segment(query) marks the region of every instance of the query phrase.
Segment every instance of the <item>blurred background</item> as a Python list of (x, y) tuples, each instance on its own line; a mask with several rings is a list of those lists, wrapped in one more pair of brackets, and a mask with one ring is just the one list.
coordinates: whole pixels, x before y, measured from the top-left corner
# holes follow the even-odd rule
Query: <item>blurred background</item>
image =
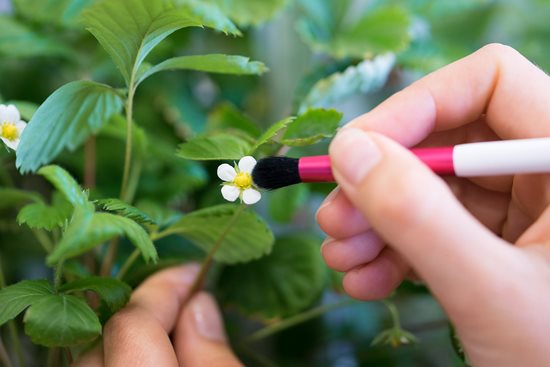
[[(550, 70), (550, 0), (385, 0), (236, 0), (219, 2), (243, 31), (243, 38), (230, 37), (200, 29), (186, 29), (173, 35), (150, 56), (152, 61), (178, 55), (210, 53), (242, 54), (265, 63), (271, 71), (261, 77), (222, 76), (191, 72), (163, 73), (144, 82), (135, 101), (137, 125), (149, 141), (143, 173), (139, 184), (136, 205), (161, 222), (194, 209), (222, 203), (215, 171), (217, 165), (185, 161), (175, 156), (177, 145), (189, 138), (214, 129), (221, 129), (231, 120), (246, 121), (253, 129), (264, 130), (274, 122), (312, 107), (334, 108), (344, 113), (344, 122), (370, 110), (385, 98), (424, 75), (493, 41), (512, 45), (544, 70)], [(417, 336), (418, 342), (400, 346), (370, 345), (376, 335), (392, 326), (392, 315), (382, 302), (350, 302), (340, 290), (339, 275), (326, 270), (316, 252), (315, 259), (324, 269), (322, 285), (310, 305), (299, 312), (266, 315), (252, 306), (238, 307), (243, 298), (262, 299), (264, 288), (246, 282), (261, 272), (261, 263), (217, 270), (210, 286), (222, 303), (235, 349), (249, 366), (459, 366), (463, 364), (453, 349), (453, 341), (445, 315), (422, 285), (404, 284), (392, 298), (399, 312), (402, 328)], [(26, 120), (55, 89), (75, 79), (90, 79), (122, 87), (124, 83), (105, 52), (78, 22), (80, 12), (95, 0), (0, 0), (0, 102), (16, 102)], [(323, 237), (313, 218), (316, 209), (333, 185), (304, 185), (266, 194), (257, 209), (280, 238), (299, 232), (319, 245)], [(52, 276), (44, 264), (44, 254), (29, 230), (16, 224), (17, 210), (6, 197), (0, 200), (0, 261), (7, 285), (19, 280)], [(115, 128), (96, 136), (95, 177), (84, 177), (84, 147), (63, 153), (57, 161), (90, 189), (92, 197), (117, 197), (125, 141)], [(159, 248), (161, 262), (155, 267), (137, 263), (126, 280), (133, 286), (157, 268), (202, 257), (202, 253), (180, 238), (167, 238)], [(15, 169), (14, 154), (0, 148), (0, 184), (48, 193), (49, 186), (35, 176), (21, 176)], [(283, 331), (251, 340), (246, 338), (261, 327), (289, 317), (298, 317)], [(41, 366), (41, 350), (24, 339), (30, 365)], [(288, 155), (326, 153), (327, 141), (312, 147), (289, 150)], [(276, 289), (289, 280), (283, 274), (262, 284), (267, 289)], [(130, 253), (131, 247), (122, 246), (121, 260)], [(318, 315), (306, 313), (311, 309), (319, 311)], [(183, 0), (192, 5), (201, 0)]]

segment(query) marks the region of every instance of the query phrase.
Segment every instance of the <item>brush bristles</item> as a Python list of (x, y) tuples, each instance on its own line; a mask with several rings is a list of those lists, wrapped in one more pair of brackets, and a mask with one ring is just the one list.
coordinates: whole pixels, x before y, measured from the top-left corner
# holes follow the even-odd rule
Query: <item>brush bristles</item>
[(285, 157), (267, 157), (259, 160), (252, 172), (252, 179), (257, 186), (264, 189), (271, 190), (288, 186), (299, 183), (301, 182), (298, 165), (299, 161), (298, 159)]

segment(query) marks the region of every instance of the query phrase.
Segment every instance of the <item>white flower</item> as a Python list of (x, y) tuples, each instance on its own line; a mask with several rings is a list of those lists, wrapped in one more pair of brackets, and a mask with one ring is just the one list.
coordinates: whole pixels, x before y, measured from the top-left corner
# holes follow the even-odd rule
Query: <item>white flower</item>
[(237, 166), (233, 167), (228, 164), (223, 164), (218, 167), (217, 172), (218, 177), (224, 181), (221, 191), (223, 198), (233, 203), (239, 197), (245, 204), (249, 205), (257, 203), (261, 198), (261, 193), (255, 188), (251, 174), (256, 164), (256, 160), (250, 156), (244, 156), (239, 162)]
[(0, 138), (5, 144), (5, 145), (14, 150), (17, 150), (20, 140), (21, 135), (27, 124), (21, 120), (20, 114), (18, 110), (15, 106), (11, 105), (0, 105)]

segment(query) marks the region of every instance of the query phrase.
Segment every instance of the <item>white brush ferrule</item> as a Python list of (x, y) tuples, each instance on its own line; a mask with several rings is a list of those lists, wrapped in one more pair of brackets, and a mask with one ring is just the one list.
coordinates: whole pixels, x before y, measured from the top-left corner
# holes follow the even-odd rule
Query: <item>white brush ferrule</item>
[(503, 141), (472, 143), (456, 145), (453, 151), (453, 163), (456, 176), (465, 177), (488, 176), (550, 172), (550, 138), (538, 138), (534, 139), (508, 140)]

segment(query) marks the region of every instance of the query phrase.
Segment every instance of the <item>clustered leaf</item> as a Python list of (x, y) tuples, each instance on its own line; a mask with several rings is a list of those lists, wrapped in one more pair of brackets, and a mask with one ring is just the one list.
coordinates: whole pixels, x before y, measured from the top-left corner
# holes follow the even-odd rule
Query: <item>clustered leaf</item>
[(21, 209), (17, 217), (18, 224), (27, 224), (30, 228), (51, 230), (54, 228), (62, 226), (68, 221), (73, 211), (73, 206), (60, 194), (57, 191), (53, 196), (52, 206), (44, 203), (36, 203), (30, 204)]
[(226, 204), (202, 209), (186, 215), (165, 230), (165, 233), (180, 235), (191, 241), (206, 252), (210, 251), (214, 246), (221, 245), (214, 256), (215, 260), (221, 263), (230, 264), (247, 262), (262, 257), (270, 252), (274, 242), (274, 236), (266, 222), (250, 209), (245, 209), (234, 220), (235, 212), (242, 209), (238, 205)]
[(330, 110), (318, 109), (306, 111), (304, 114), (299, 116), (288, 128), (283, 135), (281, 141), (282, 144), (290, 146), (302, 146), (314, 144), (323, 139), (333, 137), (343, 116), (343, 114), (333, 109)]
[(177, 155), (182, 158), (194, 160), (238, 160), (247, 154), (251, 148), (251, 144), (247, 141), (237, 136), (223, 133), (210, 136), (203, 136), (191, 139), (187, 142), (180, 145), (177, 152)]
[(17, 152), (16, 165), (22, 173), (35, 171), (41, 166), (50, 162), (55, 158), (66, 148), (73, 150), (79, 146), (92, 134), (96, 134), (113, 114), (117, 113), (122, 108), (122, 100), (114, 89), (105, 85), (89, 81), (76, 81), (64, 85), (51, 95), (39, 108), (33, 116), (21, 137), (21, 142)]
[(95, 203), (104, 210), (117, 213), (118, 214), (133, 220), (134, 221), (141, 224), (156, 224), (154, 220), (147, 214), (135, 207), (119, 199), (112, 198), (110, 199), (101, 199), (96, 201)]
[(220, 277), (219, 294), (223, 301), (236, 306), (247, 314), (258, 315), (268, 318), (290, 316), (299, 312), (313, 303), (320, 295), (325, 284), (326, 276), (326, 270), (319, 255), (319, 240), (306, 236), (285, 236), (277, 239), (271, 254), (258, 260), (241, 265), (225, 267)]

